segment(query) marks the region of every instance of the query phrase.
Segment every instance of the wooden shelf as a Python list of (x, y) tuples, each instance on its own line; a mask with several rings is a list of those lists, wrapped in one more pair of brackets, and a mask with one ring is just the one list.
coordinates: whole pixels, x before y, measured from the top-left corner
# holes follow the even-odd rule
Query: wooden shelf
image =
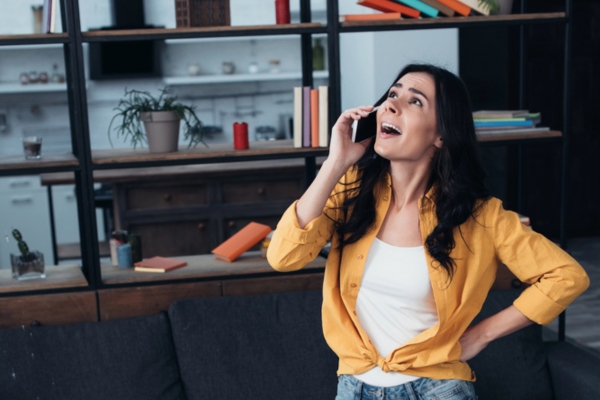
[(558, 131), (543, 131), (545, 132), (522, 133), (512, 133), (500, 134), (478, 134), (477, 137), (479, 142), (486, 143), (498, 142), (519, 141), (525, 141), (562, 138), (562, 132)]
[(283, 35), (307, 33), (325, 33), (326, 29), (321, 23), (300, 23), (296, 24), (267, 25), (247, 26), (229, 26), (186, 28), (167, 29), (163, 28), (151, 29), (121, 30), (102, 30), (82, 32), (83, 42), (106, 41), (143, 40), (178, 39), (188, 38), (209, 37), (255, 36), (274, 35)]
[[(302, 71), (296, 72), (267, 73), (247, 74), (239, 74), (225, 75), (223, 74), (191, 76), (163, 77), (163, 82), (167, 85), (179, 85), (202, 84), (231, 83), (247, 82), (268, 81), (297, 80), (302, 79)], [(316, 71), (312, 73), (314, 79), (327, 79), (329, 75), (327, 71)]]
[[(215, 278), (233, 276), (241, 276), (253, 274), (272, 274), (277, 272), (270, 267), (266, 259), (262, 258), (259, 251), (250, 251), (245, 253), (232, 263), (216, 260), (214, 254), (209, 254), (171, 258), (183, 260), (189, 262), (187, 266), (165, 273), (155, 273), (135, 272), (134, 269), (121, 269), (114, 267), (108, 263), (102, 263), (101, 267), (103, 284), (116, 284), (150, 282), (197, 278)], [(304, 270), (319, 270), (325, 267), (325, 258), (318, 256), (315, 260), (304, 267)]]
[(69, 41), (69, 37), (67, 33), (54, 33), (50, 34), (26, 34), (4, 35), (0, 35), (0, 45), (16, 45), (39, 44), (46, 44), (65, 43)]
[(435, 28), (464, 27), (480, 25), (511, 24), (536, 23), (561, 22), (566, 21), (566, 13), (562, 12), (557, 12), (553, 13), (543, 13), (517, 14), (486, 16), (450, 17), (407, 19), (387, 21), (349, 21), (341, 23), (341, 32), (374, 31), (380, 30), (427, 29)]
[(168, 153), (149, 153), (147, 148), (140, 149), (98, 150), (92, 152), (92, 158), (96, 169), (114, 168), (124, 165), (135, 167), (136, 163), (145, 163), (145, 167), (149, 166), (148, 163), (169, 165), (180, 164), (239, 161), (263, 160), (279, 158), (298, 158), (312, 156), (322, 156), (328, 154), (328, 148), (293, 148), (293, 140), (277, 140), (273, 141), (260, 141), (250, 142), (250, 149), (244, 150), (233, 150), (233, 143), (222, 143), (210, 144), (209, 149), (200, 144), (195, 148), (181, 147), (178, 152)]
[(35, 279), (20, 281), (12, 278), (12, 272), (9, 268), (0, 270), (0, 293), (16, 292), (53, 289), (62, 288), (83, 287), (89, 285), (78, 265), (61, 265), (57, 266), (45, 266), (46, 279)]
[(45, 155), (43, 152), (43, 145), (42, 147), (42, 158), (38, 160), (27, 160), (23, 155), (4, 157), (0, 157), (0, 171), (31, 169), (32, 170), (36, 169), (48, 171), (49, 169), (53, 170), (57, 170), (61, 169), (66, 170), (79, 165), (77, 158), (72, 154), (53, 154)]
[[(93, 175), (95, 183), (110, 184), (124, 182), (137, 182), (153, 180), (179, 179), (183, 177), (193, 178), (200, 176), (204, 177), (213, 175), (221, 176), (225, 173), (236, 174), (240, 171), (255, 171), (259, 174), (266, 169), (276, 169), (283, 172), (287, 172), (294, 169), (304, 168), (305, 164), (304, 159), (293, 158), (291, 159), (277, 159), (265, 161), (245, 161), (233, 163), (221, 163), (199, 164), (144, 168), (96, 170)], [(73, 172), (41, 173), (40, 180), (42, 185), (62, 185), (75, 183), (75, 178)], [(316, 166), (320, 166), (326, 157), (317, 157)], [(59, 245), (59, 250), (64, 245)], [(70, 250), (65, 248), (66, 252)]]
[(41, 93), (62, 92), (66, 92), (67, 88), (66, 83), (37, 83), (24, 85), (19, 83), (0, 83), (0, 94), (21, 93)]

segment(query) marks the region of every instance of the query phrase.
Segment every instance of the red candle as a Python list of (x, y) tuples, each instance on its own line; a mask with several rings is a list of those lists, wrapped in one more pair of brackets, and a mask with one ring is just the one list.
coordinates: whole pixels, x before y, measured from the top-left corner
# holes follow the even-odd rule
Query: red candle
[(276, 24), (289, 24), (291, 19), (290, 16), (290, 0), (275, 0), (276, 16)]
[(248, 124), (244, 122), (240, 123), (235, 122), (233, 125), (233, 131), (234, 149), (238, 150), (247, 149), (249, 148), (248, 129)]

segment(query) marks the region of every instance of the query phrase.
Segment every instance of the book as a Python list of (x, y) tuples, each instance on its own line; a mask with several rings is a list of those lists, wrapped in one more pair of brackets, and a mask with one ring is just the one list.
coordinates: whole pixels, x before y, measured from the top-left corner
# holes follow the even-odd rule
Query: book
[(473, 119), (497, 119), (514, 118), (525, 117), (529, 115), (529, 110), (481, 110), (473, 112)]
[(328, 105), (328, 86), (318, 86), (319, 96), (319, 147), (328, 147), (329, 138)]
[(395, 3), (390, 0), (361, 0), (356, 4), (366, 7), (374, 9), (385, 13), (394, 12), (400, 13), (401, 15), (416, 18), (420, 18), (420, 12), (412, 8), (401, 5), (402, 4)]
[(311, 89), (310, 93), (311, 109), (311, 147), (319, 147), (319, 94), (318, 89)]
[(151, 258), (143, 260), (134, 264), (134, 270), (137, 272), (142, 272), (163, 273), (167, 272), (183, 267), (187, 265), (186, 261), (168, 258), (157, 256)]
[(531, 226), (530, 218), (521, 214), (517, 213), (518, 216), (521, 223), (526, 226)]
[(490, 15), (490, 9), (488, 5), (482, 1), (480, 0), (457, 0), (479, 13), (483, 15), (488, 16)]
[(272, 230), (269, 226), (255, 222), (251, 222), (216, 248), (211, 251), (216, 257), (216, 259), (228, 262), (232, 262), (245, 252), (265, 238)]
[(51, 5), (50, 10), (51, 8), (50, 15), (49, 32), (47, 33), (51, 33), (55, 32), (56, 18), (56, 12), (57, 4), (59, 0), (50, 0)]
[(411, 7), (419, 11), (424, 15), (434, 18), (438, 16), (439, 10), (424, 3), (419, 0), (391, 0), (391, 1)]
[(522, 128), (503, 128), (481, 129), (476, 129), (476, 134), (481, 135), (504, 134), (514, 134), (519, 133), (523, 134), (541, 132), (549, 131), (551, 129), (548, 127), (533, 127), (527, 128), (526, 126)]
[(468, 6), (462, 3), (457, 0), (438, 0), (439, 2), (448, 7), (454, 10), (459, 14), (463, 16), (467, 16), (471, 13), (471, 8)]
[(401, 13), (383, 13), (381, 14), (355, 14), (341, 15), (339, 19), (340, 22), (351, 21), (370, 21), (393, 20), (401, 20)]
[(52, 6), (53, 0), (44, 0), (42, 10), (42, 28), (41, 32), (44, 33), (50, 33), (51, 31), (51, 18)]
[(302, 89), (302, 138), (302, 147), (311, 147), (311, 127), (310, 104), (310, 95), (311, 87), (305, 85)]
[(293, 91), (294, 95), (293, 106), (294, 104), (293, 113), (293, 142), (295, 148), (302, 148), (302, 133), (303, 135), (302, 126), (303, 120), (302, 109), (303, 105), (302, 98), (302, 87), (294, 87)]
[(445, 15), (446, 16), (450, 17), (454, 16), (455, 12), (455, 10), (441, 3), (440, 1), (436, 0), (419, 0), (426, 4), (432, 7), (437, 9), (440, 13)]
[(480, 121), (474, 123), (476, 129), (480, 128), (493, 127), (529, 127), (533, 126), (533, 122), (529, 120), (516, 121), (512, 120), (497, 120), (493, 121)]

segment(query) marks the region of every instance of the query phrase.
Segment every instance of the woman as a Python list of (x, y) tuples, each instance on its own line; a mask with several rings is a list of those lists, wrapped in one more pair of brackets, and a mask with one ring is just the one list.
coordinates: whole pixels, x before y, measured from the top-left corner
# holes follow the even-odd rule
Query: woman
[[(329, 153), (316, 178), (301, 198), (285, 212), (273, 236), (268, 253), (269, 263), (279, 271), (298, 270), (315, 258), (323, 246), (331, 239), (332, 245), (325, 271), (322, 318), (325, 338), (339, 358), (338, 400), (377, 398), (387, 399), (426, 398), (475, 399), (472, 383), (476, 378), (466, 362), (480, 352), (491, 341), (534, 323), (548, 324), (589, 285), (589, 279), (577, 262), (547, 239), (522, 225), (516, 213), (505, 211), (498, 199), (490, 197), (483, 184), (484, 174), (477, 155), (476, 138), (467, 89), (460, 79), (446, 70), (429, 65), (407, 65), (389, 90), (378, 102), (376, 137), (359, 143), (351, 142), (352, 122), (366, 116), (374, 107), (367, 106), (344, 111), (333, 127)], [(505, 263), (520, 280), (531, 284), (510, 307), (474, 326), (469, 325), (480, 309), (494, 280), (499, 262)]]

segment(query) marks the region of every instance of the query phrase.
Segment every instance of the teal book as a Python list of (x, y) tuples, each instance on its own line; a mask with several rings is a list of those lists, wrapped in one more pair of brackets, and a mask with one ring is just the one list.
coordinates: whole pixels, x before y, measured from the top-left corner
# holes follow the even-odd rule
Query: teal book
[(513, 121), (507, 120), (509, 121), (483, 121), (475, 122), (475, 128), (499, 127), (510, 127), (514, 126), (525, 127), (529, 127), (533, 126), (533, 122), (531, 120), (517, 121)]
[(425, 15), (433, 18), (438, 17), (439, 12), (440, 11), (418, 0), (391, 0), (391, 1), (411, 7), (419, 11)]

